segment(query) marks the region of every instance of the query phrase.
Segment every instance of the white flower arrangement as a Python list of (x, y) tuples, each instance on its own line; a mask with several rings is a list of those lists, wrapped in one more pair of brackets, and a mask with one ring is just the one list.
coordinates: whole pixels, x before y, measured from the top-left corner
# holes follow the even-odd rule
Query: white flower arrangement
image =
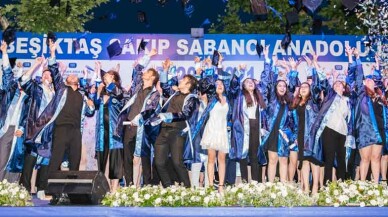
[(375, 184), (375, 183), (368, 181), (354, 181), (349, 180), (342, 182), (343, 181), (329, 183), (327, 186), (320, 190), (319, 197), (316, 205), (325, 206), (358, 206), (362, 207), (367, 206), (388, 206), (388, 189), (386, 185)]
[(236, 206), (271, 206), (278, 207), (309, 206), (314, 205), (314, 199), (305, 194), (295, 184), (276, 182), (278, 183), (260, 183), (255, 182), (248, 184), (240, 184), (234, 187), (229, 186), (225, 188), (222, 194), (211, 188), (187, 188), (176, 185), (165, 189), (161, 186), (146, 186), (142, 188), (136, 188), (132, 186), (119, 189), (115, 194), (107, 194), (101, 204), (108, 206), (123, 206), (146, 207), (154, 206), (177, 207), (185, 207), (189, 206), (194, 207)]
[(3, 180), (0, 184), (0, 206), (31, 206), (32, 204), (31, 200), (32, 200), (31, 196), (30, 195), (25, 188), (16, 183), (10, 183), (6, 180)]

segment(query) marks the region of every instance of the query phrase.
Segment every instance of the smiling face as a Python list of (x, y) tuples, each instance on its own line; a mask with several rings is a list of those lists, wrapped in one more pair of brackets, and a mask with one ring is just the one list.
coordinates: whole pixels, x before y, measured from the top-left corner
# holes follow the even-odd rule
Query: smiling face
[(186, 77), (184, 78), (179, 81), (178, 88), (180, 91), (186, 90), (187, 88), (187, 90), (190, 89), (191, 84), (190, 83), (189, 78)]
[(336, 93), (342, 96), (344, 91), (345, 91), (345, 87), (343, 83), (344, 82), (338, 81), (337, 81), (333, 84), (333, 88)]
[(108, 74), (110, 73), (105, 73), (104, 77), (103, 78), (104, 83), (107, 85), (112, 84), (110, 83), (114, 82), (114, 75)]
[(51, 72), (49, 70), (45, 70), (42, 74), (42, 83), (46, 83), (51, 84), (52, 82)]
[(373, 90), (375, 89), (375, 83), (373, 79), (368, 78), (364, 80), (364, 84), (368, 89)]
[(284, 96), (286, 94), (287, 88), (287, 84), (283, 81), (279, 81), (276, 87), (277, 94), (280, 96)]
[(243, 88), (249, 92), (252, 92), (255, 88), (255, 84), (253, 80), (249, 78), (247, 78), (243, 83)]
[(309, 87), (308, 83), (302, 83), (300, 87), (300, 91), (299, 89), (300, 92), (299, 92), (303, 99), (304, 98), (305, 98), (309, 96), (310, 92), (310, 85)]
[(223, 94), (225, 89), (223, 82), (221, 80), (217, 80), (215, 84), (216, 84), (216, 93), (219, 94)]

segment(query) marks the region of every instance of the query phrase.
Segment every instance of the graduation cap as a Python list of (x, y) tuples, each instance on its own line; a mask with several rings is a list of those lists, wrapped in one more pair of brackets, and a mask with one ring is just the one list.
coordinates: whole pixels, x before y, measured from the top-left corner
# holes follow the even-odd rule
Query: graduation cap
[(13, 57), (8, 59), (10, 60), (9, 61), (11, 68), (12, 69), (15, 67), (17, 58)]
[(264, 49), (262, 45), (260, 44), (259, 40), (257, 40), (256, 47), (257, 54), (259, 57), (260, 59), (261, 57), (262, 52), (263, 54), (263, 49)]
[(55, 33), (51, 32), (48, 32), (47, 35), (46, 41), (46, 45), (49, 46), (49, 44), (50, 38), (54, 44), (55, 40), (56, 42), (56, 37)]
[(217, 66), (218, 66), (219, 62), (220, 54), (217, 50), (214, 50), (212, 60), (212, 65)]
[(56, 7), (54, 6), (60, 7), (60, 2), (62, 1), (58, 0), (50, 0), (50, 6), (52, 7)]
[(119, 56), (122, 52), (122, 46), (121, 48), (120, 44), (118, 40), (114, 41), (113, 43), (108, 46), (107, 47), (108, 54), (110, 58), (114, 57), (115, 56)]
[(290, 31), (287, 31), (287, 32), (283, 38), (281, 42), (281, 47), (285, 50), (287, 50), (288, 47), (291, 42), (291, 36)]
[(137, 17), (139, 22), (142, 23), (147, 23), (147, 19), (146, 14), (144, 11), (139, 11), (141, 10), (137, 11)]
[(138, 47), (138, 53), (139, 53), (145, 50), (145, 48), (148, 43), (147, 41), (144, 41), (144, 38), (142, 38), (140, 43)]
[(82, 38), (86, 38), (84, 37), (88, 34), (86, 33), (85, 33), (79, 37), (75, 39), (74, 38), (72, 43), (73, 47), (76, 51), (80, 49), (80, 44), (79, 40)]
[(5, 41), (7, 45), (8, 45), (15, 41), (16, 37), (15, 30), (13, 27), (9, 26), (3, 31), (2, 36), (3, 41)]

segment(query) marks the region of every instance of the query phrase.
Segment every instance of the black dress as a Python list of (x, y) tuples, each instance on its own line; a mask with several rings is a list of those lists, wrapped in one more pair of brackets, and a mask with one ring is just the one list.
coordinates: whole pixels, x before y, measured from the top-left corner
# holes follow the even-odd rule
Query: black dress
[(286, 105), (281, 103), (279, 111), (272, 129), (264, 147), (268, 147), (268, 151), (276, 152), (277, 154), (278, 150), (278, 143), (279, 133), (280, 123), (284, 113)]
[(296, 110), (298, 117), (298, 133), (297, 137), (298, 147), (298, 159), (299, 161), (303, 161), (304, 159), (304, 142), (305, 124), (305, 118), (306, 104), (297, 107)]
[(103, 116), (104, 120), (104, 150), (98, 154), (98, 161), (99, 171), (105, 173), (106, 166), (108, 159), (108, 155), (109, 157), (109, 179), (121, 179), (123, 176), (123, 149), (114, 149), (110, 150), (109, 147), (109, 136), (110, 138), (109, 131), (110, 124), (109, 119), (109, 104), (108, 102), (104, 104), (104, 110), (103, 108), (104, 114)]
[(377, 101), (372, 102), (373, 109), (377, 125), (379, 133), (381, 137), (382, 141), (381, 143), (377, 143), (377, 145), (381, 145), (385, 144), (385, 137), (384, 126), (383, 111), (383, 105), (379, 104), (383, 102), (380, 102), (379, 100), (375, 100)]

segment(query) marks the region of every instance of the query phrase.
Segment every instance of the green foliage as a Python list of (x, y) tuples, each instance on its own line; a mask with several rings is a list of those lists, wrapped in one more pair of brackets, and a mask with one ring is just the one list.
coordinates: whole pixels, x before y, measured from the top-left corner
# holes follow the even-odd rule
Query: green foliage
[[(255, 33), (264, 34), (284, 34), (285, 32), (286, 13), (294, 9), (289, 5), (288, 0), (267, 0), (267, 5), (273, 7), (281, 14), (281, 19), (270, 10), (268, 12), (268, 17), (265, 21), (261, 21), (251, 14), (251, 10), (250, 1), (246, 0), (229, 0), (225, 12), (226, 12), (224, 16), (219, 15), (217, 22), (213, 23), (209, 31), (211, 33), (245, 34), (251, 34)], [(355, 13), (349, 13), (342, 8), (341, 0), (330, 0), (327, 5), (316, 11), (316, 16), (322, 17), (324, 21), (322, 25), (326, 25), (337, 34), (366, 34), (366, 29), (360, 25)], [(304, 10), (299, 11), (299, 23), (291, 27), (292, 34), (311, 34), (312, 32), (313, 17)]]
[(367, 34), (367, 27), (363, 26), (361, 22), (357, 17), (355, 12), (351, 12), (342, 6), (341, 0), (330, 0), (328, 6), (321, 9), (319, 15), (328, 20), (323, 22), (323, 25), (326, 25), (337, 34), (348, 35), (362, 35)]
[[(58, 32), (71, 32), (84, 31), (84, 25), (87, 21), (92, 20), (94, 16), (91, 10), (108, 1), (109, 0), (73, 0), (61, 1), (60, 7), (50, 7), (50, 0), (21, 0), (17, 3), (9, 4), (0, 9), (0, 13), (8, 19), (11, 25), (14, 24), (22, 31), (41, 33), (44, 33), (49, 31)], [(70, 11), (66, 12), (67, 4), (70, 4)]]

